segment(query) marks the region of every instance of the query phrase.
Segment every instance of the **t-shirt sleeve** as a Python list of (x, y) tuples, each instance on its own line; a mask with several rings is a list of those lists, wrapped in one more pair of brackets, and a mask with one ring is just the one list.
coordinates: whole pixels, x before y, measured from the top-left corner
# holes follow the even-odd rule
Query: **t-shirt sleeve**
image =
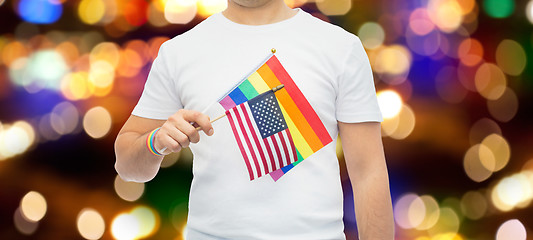
[(175, 64), (172, 60), (172, 53), (166, 49), (166, 42), (160, 48), (158, 55), (154, 61), (145, 84), (143, 92), (137, 104), (132, 112), (132, 115), (146, 118), (166, 120), (170, 116), (183, 107), (175, 87), (173, 72), (173, 67)]
[(372, 71), (368, 57), (359, 38), (354, 36), (355, 38), (350, 51), (346, 59), (343, 73), (339, 78), (338, 89), (338, 93), (336, 101), (336, 117), (338, 121), (349, 123), (366, 122), (382, 122), (383, 120), (377, 100)]

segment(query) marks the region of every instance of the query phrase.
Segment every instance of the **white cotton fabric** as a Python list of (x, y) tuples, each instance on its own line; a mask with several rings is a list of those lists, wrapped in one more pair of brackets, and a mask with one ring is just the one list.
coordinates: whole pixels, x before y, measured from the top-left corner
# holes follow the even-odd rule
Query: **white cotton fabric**
[(187, 239), (199, 240), (226, 239), (303, 239), (345, 239), (343, 231), (343, 199), (335, 144), (338, 133), (337, 121), (353, 123), (370, 121), (381, 122), (382, 118), (377, 102), (372, 73), (368, 59), (359, 39), (341, 28), (318, 19), (298, 8), (298, 13), (289, 19), (273, 24), (255, 26), (243, 25), (232, 22), (219, 13), (208, 18), (189, 31), (166, 42), (162, 45), (148, 77), (143, 94), (132, 114), (141, 117), (153, 119), (166, 119), (181, 108), (203, 111), (212, 117), (219, 113), (216, 101), (263, 62), (273, 48), (277, 49), (276, 56), (310, 103), (324, 124), (333, 141), (295, 167), (275, 183), (269, 175), (250, 181), (246, 167), (226, 117), (213, 124), (215, 134), (209, 137), (202, 133), (200, 143), (190, 145), (194, 155), (192, 184), (190, 192)]

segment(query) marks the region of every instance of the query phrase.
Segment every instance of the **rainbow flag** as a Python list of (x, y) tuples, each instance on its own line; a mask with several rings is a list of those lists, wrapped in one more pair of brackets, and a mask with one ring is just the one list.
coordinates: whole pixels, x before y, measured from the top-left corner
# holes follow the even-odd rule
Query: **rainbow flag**
[(275, 171), (269, 173), (275, 182), (291, 169), (305, 159), (332, 141), (332, 139), (318, 116), (303, 94), (274, 54), (272, 54), (261, 66), (242, 81), (227, 94), (218, 100), (219, 104), (227, 111), (281, 84), (284, 84), (284, 88), (276, 92), (275, 95), (279, 103), (282, 114), (288, 126), (288, 130), (295, 146), (297, 157), (297, 161)]

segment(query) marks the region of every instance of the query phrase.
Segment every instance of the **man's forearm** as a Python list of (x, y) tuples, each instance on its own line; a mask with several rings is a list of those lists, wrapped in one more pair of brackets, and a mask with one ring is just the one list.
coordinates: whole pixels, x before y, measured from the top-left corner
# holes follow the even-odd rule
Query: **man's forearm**
[[(359, 235), (359, 240), (372, 240), (376, 239), (383, 240), (390, 240), (394, 239), (394, 224), (391, 201), (389, 190), (388, 178), (386, 170), (384, 171), (371, 171), (363, 178), (354, 177), (351, 182), (354, 191), (354, 203)], [(356, 176), (354, 172), (351, 176)]]
[(115, 168), (117, 172), (123, 179), (127, 181), (146, 182), (154, 178), (158, 171), (163, 157), (161, 156), (157, 156), (149, 152), (146, 146), (146, 138), (149, 133), (141, 135), (134, 132), (127, 132), (119, 135), (116, 140), (115, 145), (116, 159)]

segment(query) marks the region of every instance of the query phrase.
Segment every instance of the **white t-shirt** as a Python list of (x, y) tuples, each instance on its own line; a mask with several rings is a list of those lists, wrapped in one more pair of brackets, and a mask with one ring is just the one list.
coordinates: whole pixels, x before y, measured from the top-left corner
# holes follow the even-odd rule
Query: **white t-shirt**
[(203, 111), (212, 117), (218, 114), (210, 107), (221, 97), (259, 65), (269, 55), (272, 48), (277, 49), (276, 56), (319, 116), (333, 141), (296, 166), (276, 182), (268, 175), (251, 181), (227, 118), (223, 118), (213, 124), (214, 135), (209, 137), (202, 133), (200, 142), (189, 146), (194, 154), (193, 167), (193, 178), (190, 192), (188, 221), (187, 225), (188, 239), (307, 239), (344, 239), (343, 210), (343, 198), (335, 142), (338, 134), (337, 121), (350, 122), (383, 121), (377, 104), (372, 73), (368, 59), (359, 39), (341, 28), (318, 19), (298, 8), (298, 13), (289, 19), (273, 24), (255, 26), (236, 24), (219, 13), (211, 16), (189, 31), (166, 42), (161, 46), (158, 56), (153, 63), (143, 94), (132, 114), (141, 117), (155, 119), (166, 119), (181, 108)]

